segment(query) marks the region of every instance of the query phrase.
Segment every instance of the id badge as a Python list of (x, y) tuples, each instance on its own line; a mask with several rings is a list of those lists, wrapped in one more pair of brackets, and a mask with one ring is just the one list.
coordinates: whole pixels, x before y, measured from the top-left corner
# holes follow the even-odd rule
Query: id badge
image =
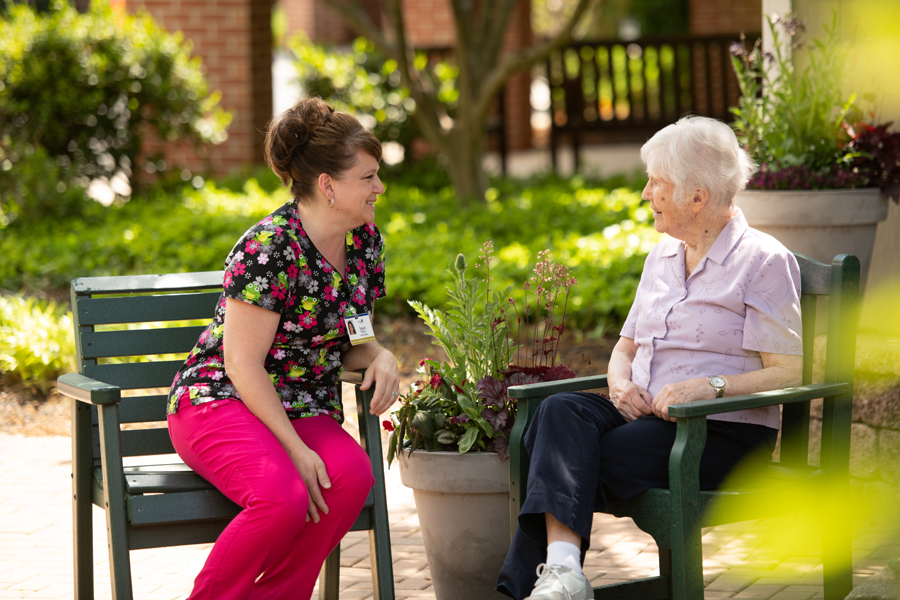
[(343, 317), (345, 325), (349, 335), (351, 343), (354, 346), (365, 343), (375, 341), (375, 337), (370, 318), (367, 312)]

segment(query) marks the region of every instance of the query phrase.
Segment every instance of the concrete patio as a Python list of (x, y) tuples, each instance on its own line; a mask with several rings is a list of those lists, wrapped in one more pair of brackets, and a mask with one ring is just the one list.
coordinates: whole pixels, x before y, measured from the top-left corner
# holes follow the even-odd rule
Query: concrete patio
[[(0, 598), (61, 600), (73, 597), (70, 438), (59, 436), (36, 437), (0, 434), (0, 538)], [(822, 597), (820, 560), (815, 554), (794, 556), (764, 544), (759, 524), (743, 523), (706, 530), (704, 540), (706, 598), (752, 598), (782, 600), (805, 600)], [(585, 568), (595, 585), (657, 574), (656, 545), (629, 521), (597, 514)], [(412, 492), (400, 484), (398, 466), (386, 470), (396, 594), (397, 598), (434, 598)], [(209, 549), (209, 544), (131, 552), (136, 600), (172, 600), (186, 598)], [(888, 534), (882, 524), (863, 524), (856, 529), (853, 549), (855, 581), (861, 582), (884, 567), (888, 559), (900, 555), (900, 538)], [(350, 533), (342, 542), (341, 598), (348, 600), (372, 598), (367, 533)], [(103, 513), (95, 507), (94, 542), (96, 598), (111, 597)]]

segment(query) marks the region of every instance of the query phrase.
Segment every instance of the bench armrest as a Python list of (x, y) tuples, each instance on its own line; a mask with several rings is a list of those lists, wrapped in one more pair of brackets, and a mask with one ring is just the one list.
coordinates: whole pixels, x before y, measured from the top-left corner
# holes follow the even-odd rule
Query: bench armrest
[(358, 385), (362, 383), (364, 379), (364, 371), (358, 371), (342, 370), (339, 380), (346, 383), (351, 384)]
[(846, 383), (827, 384), (822, 383), (731, 397), (705, 400), (669, 406), (669, 415), (676, 418), (683, 418), (703, 416), (797, 402), (805, 401), (847, 393), (851, 387)]
[(59, 393), (79, 401), (95, 405), (109, 405), (118, 404), (121, 399), (121, 388), (98, 381), (77, 373), (69, 373), (58, 377), (57, 386)]
[(598, 375), (520, 385), (508, 388), (508, 394), (510, 398), (523, 399), (546, 397), (557, 393), (577, 391), (608, 387), (607, 375)]

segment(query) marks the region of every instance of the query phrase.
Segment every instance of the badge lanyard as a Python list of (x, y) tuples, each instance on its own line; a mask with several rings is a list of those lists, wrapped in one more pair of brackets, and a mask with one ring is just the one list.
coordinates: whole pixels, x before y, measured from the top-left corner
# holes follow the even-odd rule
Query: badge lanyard
[[(353, 346), (375, 341), (375, 337), (369, 313), (368, 312), (356, 314), (355, 309), (351, 303), (350, 308), (355, 314), (343, 316), (345, 327), (349, 335), (350, 341)], [(362, 281), (360, 277), (350, 294), (351, 301), (355, 295)]]

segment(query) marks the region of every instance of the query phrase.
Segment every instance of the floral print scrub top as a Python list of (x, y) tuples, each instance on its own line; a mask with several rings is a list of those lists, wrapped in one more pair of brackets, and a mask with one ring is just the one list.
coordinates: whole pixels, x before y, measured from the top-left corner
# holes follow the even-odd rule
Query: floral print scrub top
[(318, 251), (304, 231), (293, 200), (278, 209), (248, 230), (236, 244), (226, 260), (223, 291), (213, 320), (202, 334), (177, 375), (169, 394), (167, 410), (171, 415), (188, 400), (193, 406), (214, 400), (241, 399), (224, 368), (223, 336), (226, 298), (234, 298), (281, 314), (280, 322), (265, 365), (289, 418), (327, 415), (343, 423), (342, 405), (337, 390), (344, 354), (351, 346), (342, 316), (371, 312), (374, 300), (384, 296), (384, 242), (375, 225), (371, 223), (348, 232), (346, 239), (346, 275), (343, 279)]

